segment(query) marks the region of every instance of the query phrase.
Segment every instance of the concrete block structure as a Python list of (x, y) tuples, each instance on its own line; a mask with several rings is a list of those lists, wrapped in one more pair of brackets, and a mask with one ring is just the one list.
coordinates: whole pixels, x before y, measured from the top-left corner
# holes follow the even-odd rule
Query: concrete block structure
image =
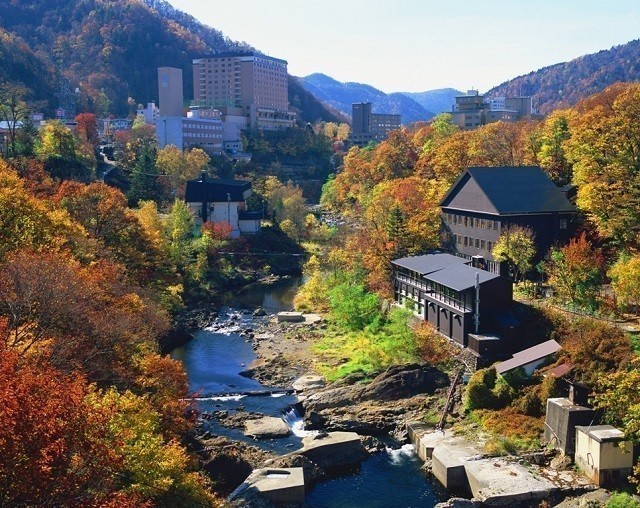
[(544, 436), (545, 441), (550, 444), (556, 449), (560, 450), (565, 455), (572, 457), (575, 452), (576, 430), (576, 426), (587, 426), (593, 423), (595, 416), (594, 411), (589, 408), (575, 404), (570, 400), (566, 398), (549, 398), (547, 402)]
[(633, 445), (630, 440), (626, 440), (623, 432), (610, 425), (589, 426), (576, 426), (575, 462), (579, 469), (595, 484), (601, 486), (612, 486), (625, 480), (632, 473), (633, 465)]
[(474, 498), (488, 506), (526, 505), (534, 501), (540, 501), (549, 497), (557, 488), (554, 484), (545, 479), (533, 474), (522, 466), (518, 464), (500, 459), (485, 459), (466, 462), (464, 467), (470, 490)]
[(303, 468), (266, 468), (254, 470), (250, 476), (230, 495), (229, 500), (249, 499), (254, 495), (265, 498), (275, 505), (296, 505), (303, 506), (305, 498), (305, 488)]
[(462, 439), (458, 442), (453, 442), (441, 443), (434, 447), (432, 454), (432, 470), (433, 474), (444, 487), (450, 490), (459, 491), (468, 491), (469, 487), (465, 468), (465, 464), (470, 460), (479, 455), (479, 451), (471, 447), (466, 445)]

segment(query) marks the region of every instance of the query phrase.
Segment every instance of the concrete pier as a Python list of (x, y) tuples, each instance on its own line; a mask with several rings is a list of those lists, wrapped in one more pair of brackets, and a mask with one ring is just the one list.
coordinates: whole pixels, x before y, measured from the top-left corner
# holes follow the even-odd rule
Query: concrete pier
[(302, 438), (303, 448), (293, 453), (305, 456), (321, 468), (327, 470), (358, 465), (368, 455), (361, 443), (359, 435), (354, 432), (331, 432), (324, 435), (309, 436)]
[(254, 496), (258, 496), (266, 498), (275, 504), (298, 505), (303, 506), (305, 498), (305, 490), (303, 468), (264, 468), (255, 470), (250, 475), (229, 497), (229, 501), (243, 500), (247, 500)]
[(486, 459), (466, 462), (464, 467), (470, 490), (476, 500), (491, 506), (503, 506), (530, 501), (536, 501), (545, 499), (559, 489), (553, 483), (533, 473), (521, 465), (501, 459)]
[(464, 438), (454, 438), (449, 438), (435, 446), (432, 453), (432, 471), (434, 475), (444, 487), (450, 490), (465, 491), (469, 490), (465, 465), (470, 461), (476, 460), (480, 456), (481, 452), (468, 444)]

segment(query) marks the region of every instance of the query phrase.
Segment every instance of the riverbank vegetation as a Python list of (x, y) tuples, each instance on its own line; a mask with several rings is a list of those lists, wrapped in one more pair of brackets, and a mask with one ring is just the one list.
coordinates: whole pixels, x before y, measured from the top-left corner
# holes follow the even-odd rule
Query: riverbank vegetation
[[(96, 116), (82, 113), (75, 133), (60, 122), (50, 122), (39, 132), (27, 121), (10, 141), (11, 151), (0, 162), (0, 381), (4, 389), (0, 393), (0, 504), (75, 506), (216, 506), (221, 503), (186, 447), (194, 422), (186, 376), (181, 363), (160, 355), (158, 345), (176, 325), (180, 314), (219, 291), (244, 286), (270, 274), (299, 274), (303, 252), (300, 241), (325, 241), (332, 232), (310, 215), (301, 188), (269, 174), (267, 153), (320, 161), (302, 177), (325, 175), (329, 168), (330, 140), (305, 128), (249, 139), (258, 155), (252, 166), (240, 164), (227, 175), (221, 173), (227, 166), (198, 149), (182, 152), (170, 146), (159, 151), (152, 128), (137, 120), (131, 130), (117, 133), (113, 149), (99, 153)], [(239, 175), (252, 180), (254, 193), (248, 205), (268, 218), (259, 234), (233, 239), (228, 224), (197, 223), (183, 199), (187, 180), (197, 178), (204, 171), (215, 177)]]
[[(527, 304), (522, 306), (523, 344), (532, 345), (555, 338), (563, 348), (554, 365), (570, 364), (572, 378), (592, 388), (603, 410), (613, 405), (614, 385), (638, 373), (632, 336), (611, 324), (612, 320), (637, 322), (637, 289), (640, 279), (635, 266), (640, 252), (638, 197), (640, 170), (637, 126), (640, 120), (640, 85), (619, 83), (569, 109), (556, 111), (541, 120), (489, 124), (472, 131), (460, 131), (447, 114), (437, 116), (432, 123), (394, 132), (382, 143), (348, 151), (339, 172), (325, 183), (321, 200), (323, 207), (344, 218), (346, 223), (309, 269), (306, 281), (295, 300), (298, 309), (324, 311), (332, 327), (315, 347), (320, 363), (331, 380), (360, 370), (371, 376), (393, 362), (405, 362), (420, 358), (435, 362), (452, 357), (431, 338), (426, 345), (420, 343), (420, 333), (408, 328), (394, 336), (383, 329), (389, 322), (394, 330), (402, 310), (381, 312), (393, 295), (390, 260), (448, 246), (451, 240), (440, 228), (439, 201), (465, 168), (472, 166), (504, 166), (539, 165), (557, 185), (572, 185), (580, 218), (577, 234), (567, 246), (554, 248), (543, 262), (534, 267), (529, 256), (520, 256), (516, 267), (527, 286)], [(538, 447), (547, 398), (560, 392), (554, 379), (537, 375), (530, 379), (510, 383), (490, 370), (477, 372), (469, 383), (465, 400), (468, 422), (477, 424), (492, 437), (488, 446), (496, 453)], [(640, 439), (640, 433), (620, 414), (609, 414), (607, 421), (623, 426), (631, 438)], [(554, 296), (541, 302), (528, 299), (544, 284)], [(636, 393), (625, 394), (630, 405), (640, 403)], [(331, 295), (339, 294), (344, 305), (332, 305)], [(516, 264), (515, 257), (505, 252), (505, 256)], [(395, 356), (388, 351), (411, 352)], [(339, 286), (351, 279), (349, 287)]]

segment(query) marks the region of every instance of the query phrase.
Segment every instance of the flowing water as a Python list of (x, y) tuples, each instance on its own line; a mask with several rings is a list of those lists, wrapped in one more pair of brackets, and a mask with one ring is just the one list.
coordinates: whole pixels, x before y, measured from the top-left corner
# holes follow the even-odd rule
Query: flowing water
[[(253, 327), (252, 315), (246, 311), (260, 306), (271, 313), (290, 309), (293, 296), (301, 282), (300, 278), (291, 278), (274, 286), (258, 287), (225, 297), (224, 305), (216, 326), (197, 332), (192, 341), (172, 352), (171, 356), (184, 362), (192, 392), (197, 394), (199, 409), (206, 412), (225, 411), (232, 413), (242, 410), (272, 416), (281, 416), (293, 431), (288, 438), (256, 441), (247, 438), (241, 430), (223, 427), (213, 419), (203, 420), (203, 428), (215, 435), (222, 435), (247, 442), (281, 454), (300, 448), (302, 437), (314, 433), (304, 430), (302, 419), (292, 407), (297, 401), (296, 397), (282, 392), (272, 393), (273, 389), (264, 387), (259, 382), (239, 375), (256, 358), (251, 343), (236, 333), (242, 328)], [(442, 491), (427, 481), (420, 469), (421, 463), (409, 444), (401, 448), (376, 454), (361, 464), (359, 473), (318, 483), (307, 495), (307, 508), (381, 508), (430, 507), (446, 497)]]

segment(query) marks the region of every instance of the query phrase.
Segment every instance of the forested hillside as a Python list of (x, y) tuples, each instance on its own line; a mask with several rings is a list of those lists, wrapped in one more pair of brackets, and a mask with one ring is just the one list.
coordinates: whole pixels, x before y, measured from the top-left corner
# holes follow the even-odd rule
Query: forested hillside
[(455, 103), (455, 96), (464, 94), (460, 91), (452, 88), (444, 88), (421, 92), (401, 92), (402, 94), (411, 98), (423, 106), (424, 108), (437, 114), (451, 111), (452, 107)]
[(616, 82), (640, 82), (640, 40), (634, 40), (626, 44), (612, 47), (611, 49), (580, 57), (565, 63), (556, 64), (513, 79), (489, 90), (488, 95), (495, 96), (532, 96), (542, 114), (547, 114), (555, 109), (574, 105), (580, 100), (599, 92)]
[[(126, 115), (139, 103), (157, 100), (157, 68), (161, 66), (177, 67), (183, 69), (185, 98), (192, 96), (192, 59), (216, 51), (239, 49), (253, 49), (246, 43), (232, 41), (219, 31), (202, 24), (192, 17), (175, 9), (162, 0), (46, 0), (19, 1), (0, 0), (0, 79), (12, 82), (20, 81), (32, 91), (32, 99), (44, 99), (48, 101), (49, 113), (58, 105), (54, 95), (61, 72), (69, 81), (71, 90), (78, 88), (77, 101), (79, 111), (90, 111), (100, 114), (111, 112), (117, 115)], [(303, 107), (300, 115), (304, 121), (313, 121), (319, 118), (332, 121), (336, 118), (308, 97), (304, 104), (316, 109), (308, 115)]]

